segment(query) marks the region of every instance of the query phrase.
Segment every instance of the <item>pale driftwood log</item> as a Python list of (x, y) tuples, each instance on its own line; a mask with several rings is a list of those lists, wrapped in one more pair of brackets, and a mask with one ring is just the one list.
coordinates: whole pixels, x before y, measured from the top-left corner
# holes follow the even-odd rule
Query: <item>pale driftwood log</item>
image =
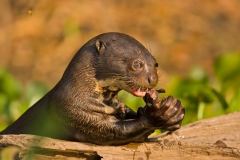
[(170, 134), (165, 133), (158, 136), (158, 142), (131, 143), (127, 145), (119, 146), (100, 146), (91, 144), (58, 140), (49, 138), (30, 135), (4, 135), (0, 137), (0, 150), (7, 153), (8, 146), (14, 145), (16, 156), (14, 157), (20, 158), (28, 156), (35, 159), (97, 159), (112, 160), (110, 159), (119, 160), (124, 160), (128, 159), (133, 160), (142, 160), (149, 159), (154, 160), (158, 159), (177, 160), (211, 160), (231, 160), (240, 159), (240, 112), (236, 112), (230, 114), (213, 118), (202, 120), (188, 125)]

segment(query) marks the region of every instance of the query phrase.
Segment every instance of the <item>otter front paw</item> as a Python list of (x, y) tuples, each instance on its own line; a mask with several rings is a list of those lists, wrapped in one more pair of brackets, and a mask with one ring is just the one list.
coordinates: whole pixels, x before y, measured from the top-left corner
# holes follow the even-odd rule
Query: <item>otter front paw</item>
[(118, 115), (121, 120), (123, 120), (125, 118), (126, 112), (126, 107), (124, 103), (119, 102), (119, 103), (116, 108), (117, 112)]
[(143, 108), (144, 112), (143, 115), (148, 118), (151, 124), (152, 125), (157, 128), (164, 129), (169, 131), (173, 131), (180, 128), (183, 119), (185, 114), (185, 110), (181, 104), (180, 100), (176, 99), (171, 96), (169, 96), (160, 101), (155, 90), (151, 90), (144, 96), (144, 100), (146, 104), (147, 105)]

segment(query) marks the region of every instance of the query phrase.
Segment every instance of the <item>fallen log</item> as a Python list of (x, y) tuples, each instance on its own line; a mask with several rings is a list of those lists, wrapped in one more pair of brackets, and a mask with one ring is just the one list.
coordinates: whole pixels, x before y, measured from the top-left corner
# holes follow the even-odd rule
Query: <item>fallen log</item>
[(13, 157), (16, 159), (28, 158), (33, 159), (47, 159), (51, 160), (56, 159), (88, 159), (121, 160), (134, 159), (138, 160), (151, 159), (155, 160), (159, 159), (176, 160), (193, 160), (191, 159), (202, 160), (212, 159), (221, 160), (231, 160), (240, 159), (240, 112), (236, 112), (221, 116), (198, 121), (185, 126), (178, 130), (171, 133), (167, 132), (162, 134), (157, 137), (151, 137), (152, 142), (132, 143), (120, 146), (101, 146), (92, 144), (59, 140), (50, 138), (31, 135), (4, 135), (0, 136), (0, 154), (2, 159), (5, 157)]

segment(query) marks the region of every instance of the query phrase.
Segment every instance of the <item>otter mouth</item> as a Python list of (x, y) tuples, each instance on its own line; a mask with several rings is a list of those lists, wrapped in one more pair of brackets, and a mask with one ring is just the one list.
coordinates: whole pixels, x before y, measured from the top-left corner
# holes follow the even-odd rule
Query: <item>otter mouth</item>
[(130, 93), (137, 97), (144, 97), (145, 95), (150, 89), (141, 87), (130, 87), (131, 91)]
[(147, 92), (152, 89), (152, 88), (145, 86), (140, 85), (135, 83), (127, 83), (122, 81), (118, 81), (117, 85), (115, 85), (116, 83), (109, 85), (109, 83), (105, 82), (103, 80), (103, 82), (99, 84), (102, 86), (104, 85), (103, 90), (106, 90), (114, 92), (120, 92), (118, 91), (123, 90), (133, 95), (133, 96), (140, 97), (144, 97)]
[[(131, 88), (131, 92), (130, 93), (135, 96), (140, 97), (144, 97), (146, 93), (150, 91), (151, 90), (153, 89), (149, 88), (143, 88), (142, 90), (140, 86), (139, 88), (129, 87)], [(165, 89), (159, 88), (161, 89), (157, 89), (155, 90), (159, 93), (166, 93)]]

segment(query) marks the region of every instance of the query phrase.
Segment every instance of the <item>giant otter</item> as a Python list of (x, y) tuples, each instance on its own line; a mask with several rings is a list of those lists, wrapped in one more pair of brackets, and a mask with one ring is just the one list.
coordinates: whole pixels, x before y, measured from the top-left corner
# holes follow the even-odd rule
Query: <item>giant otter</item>
[[(88, 41), (75, 55), (66, 69), (61, 79), (52, 90), (51, 90), (42, 98), (31, 107), (19, 118), (12, 124), (0, 133), (1, 134), (31, 134), (67, 140), (86, 142), (103, 145), (119, 145), (143, 139), (149, 135), (156, 129), (164, 129), (170, 131), (175, 130), (179, 128), (184, 117), (184, 110), (180, 101), (170, 96), (160, 101), (157, 95), (157, 91), (153, 89), (158, 82), (157, 65), (156, 61), (146, 48), (135, 39), (125, 34), (112, 32), (102, 34)], [(117, 95), (120, 90), (124, 90), (138, 97), (142, 97), (146, 103), (145, 107), (140, 107), (136, 113), (122, 103), (118, 101)]]

